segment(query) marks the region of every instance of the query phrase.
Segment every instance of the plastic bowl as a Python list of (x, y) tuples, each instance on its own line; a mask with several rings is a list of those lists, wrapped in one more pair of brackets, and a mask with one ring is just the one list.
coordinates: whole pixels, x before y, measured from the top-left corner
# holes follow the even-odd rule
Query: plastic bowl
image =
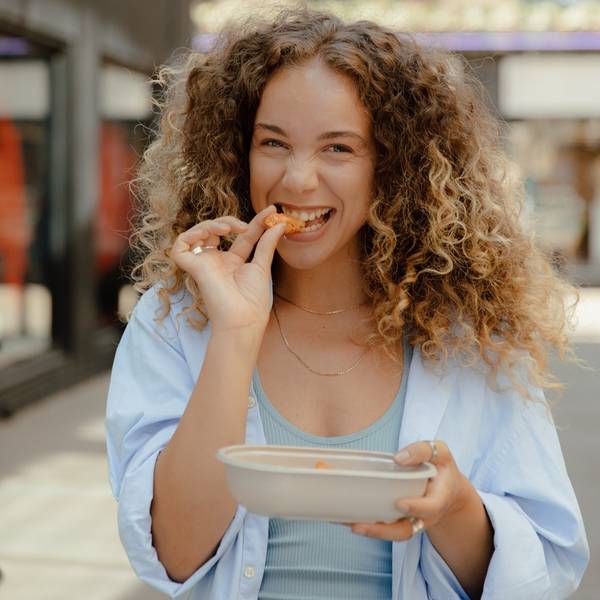
[(437, 473), (435, 466), (427, 462), (413, 467), (403, 467), (395, 463), (392, 454), (380, 452), (322, 448), (264, 445), (236, 445), (220, 448), (216, 457), (225, 464), (227, 484), (234, 498), (251, 512), (271, 517), (338, 522), (393, 522), (405, 516), (393, 505), (398, 498), (424, 495), (428, 479)]

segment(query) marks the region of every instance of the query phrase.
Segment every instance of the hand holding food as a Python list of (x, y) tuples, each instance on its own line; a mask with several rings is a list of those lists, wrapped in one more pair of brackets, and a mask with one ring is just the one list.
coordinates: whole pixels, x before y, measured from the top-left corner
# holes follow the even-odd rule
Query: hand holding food
[[(270, 205), (254, 217), (249, 224), (231, 215), (201, 222), (178, 236), (170, 252), (170, 256), (180, 269), (187, 272), (196, 282), (200, 290), (202, 300), (211, 322), (213, 333), (249, 331), (262, 333), (268, 321), (270, 309), (269, 302), (271, 265), (277, 244), (286, 230), (278, 223), (265, 230), (264, 219), (275, 212), (275, 207)], [(228, 251), (222, 251), (218, 248), (221, 236), (232, 233), (238, 234)], [(254, 255), (251, 261), (247, 261), (254, 248)]]
[(464, 475), (460, 472), (448, 447), (444, 442), (438, 440), (434, 442), (424, 441), (413, 443), (395, 455), (395, 461), (402, 466), (412, 466), (428, 462), (436, 466), (437, 474), (430, 479), (423, 497), (399, 498), (396, 503), (396, 508), (406, 516), (393, 523), (356, 523), (348, 524), (354, 533), (391, 541), (406, 541), (423, 528), (427, 528), (431, 536), (439, 526), (443, 528), (447, 520), (462, 511), (469, 498), (478, 495)]

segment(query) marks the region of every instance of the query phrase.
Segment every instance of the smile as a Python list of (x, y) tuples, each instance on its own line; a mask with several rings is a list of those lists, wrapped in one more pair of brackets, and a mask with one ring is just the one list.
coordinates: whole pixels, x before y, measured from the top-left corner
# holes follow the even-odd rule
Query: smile
[(328, 221), (335, 209), (331, 208), (322, 208), (314, 210), (301, 210), (303, 211), (294, 210), (282, 205), (276, 205), (278, 209), (286, 215), (302, 220), (304, 223), (304, 232), (309, 232), (318, 230)]

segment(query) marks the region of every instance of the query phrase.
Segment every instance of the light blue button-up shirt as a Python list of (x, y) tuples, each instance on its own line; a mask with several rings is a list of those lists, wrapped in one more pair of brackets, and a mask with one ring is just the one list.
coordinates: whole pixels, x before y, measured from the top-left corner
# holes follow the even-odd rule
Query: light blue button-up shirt
[[(416, 347), (408, 375), (404, 414), (397, 445), (400, 449), (417, 440), (442, 439), (447, 443), (459, 467), (479, 493), (494, 528), (494, 550), (484, 584), (484, 600), (527, 600), (567, 598), (577, 586), (590, 556), (580, 511), (565, 466), (556, 432), (541, 390), (530, 390), (540, 402), (525, 402), (515, 390), (493, 391), (480, 371), (450, 363), (443, 374), (425, 364)], [(191, 304), (191, 298), (182, 292), (172, 298), (171, 313), (159, 324), (155, 319), (160, 302), (153, 288), (140, 299), (118, 347), (112, 373), (107, 408), (107, 445), (111, 487), (118, 502), (118, 523), (121, 540), (135, 572), (144, 581), (174, 598), (190, 600), (257, 600), (266, 558), (269, 519), (249, 512), (240, 504), (214, 555), (181, 584), (170, 580), (152, 545), (150, 507), (153, 496), (153, 478), (156, 459), (177, 428), (202, 366), (210, 334), (210, 324), (201, 332), (191, 328), (179, 311)], [(406, 542), (392, 543), (392, 600), (447, 600), (468, 598), (450, 569), (429, 541), (425, 532)], [(266, 444), (258, 407), (249, 389), (246, 444)]]

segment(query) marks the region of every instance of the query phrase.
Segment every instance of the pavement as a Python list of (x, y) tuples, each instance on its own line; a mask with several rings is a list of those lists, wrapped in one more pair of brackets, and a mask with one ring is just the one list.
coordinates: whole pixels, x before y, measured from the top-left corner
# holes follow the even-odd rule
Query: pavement
[(12, 600), (157, 600), (167, 597), (137, 580), (118, 539), (116, 520), (116, 504), (109, 487), (105, 454), (104, 429), (104, 413), (109, 374), (103, 374), (23, 409), (8, 421), (0, 421), (0, 566), (3, 576), (0, 586), (0, 599)]
[[(8, 421), (0, 421), (0, 565), (3, 575), (0, 585), (0, 598), (10, 600), (155, 600), (166, 597), (137, 580), (130, 567), (119, 540), (116, 525), (116, 506), (108, 484), (104, 437), (104, 413), (108, 377), (106, 373), (25, 408)], [(600, 422), (600, 336), (591, 334), (588, 326), (576, 346), (578, 354), (597, 370), (583, 370), (575, 365), (555, 364), (554, 371), (567, 385), (565, 394), (554, 412), (568, 469), (582, 509), (592, 552), (592, 560), (580, 589), (571, 597), (577, 600), (597, 600), (600, 587), (600, 518), (596, 510), (600, 505), (600, 481), (597, 458), (600, 454), (600, 436), (596, 433)], [(594, 331), (593, 317), (600, 313), (589, 310), (586, 318)]]

